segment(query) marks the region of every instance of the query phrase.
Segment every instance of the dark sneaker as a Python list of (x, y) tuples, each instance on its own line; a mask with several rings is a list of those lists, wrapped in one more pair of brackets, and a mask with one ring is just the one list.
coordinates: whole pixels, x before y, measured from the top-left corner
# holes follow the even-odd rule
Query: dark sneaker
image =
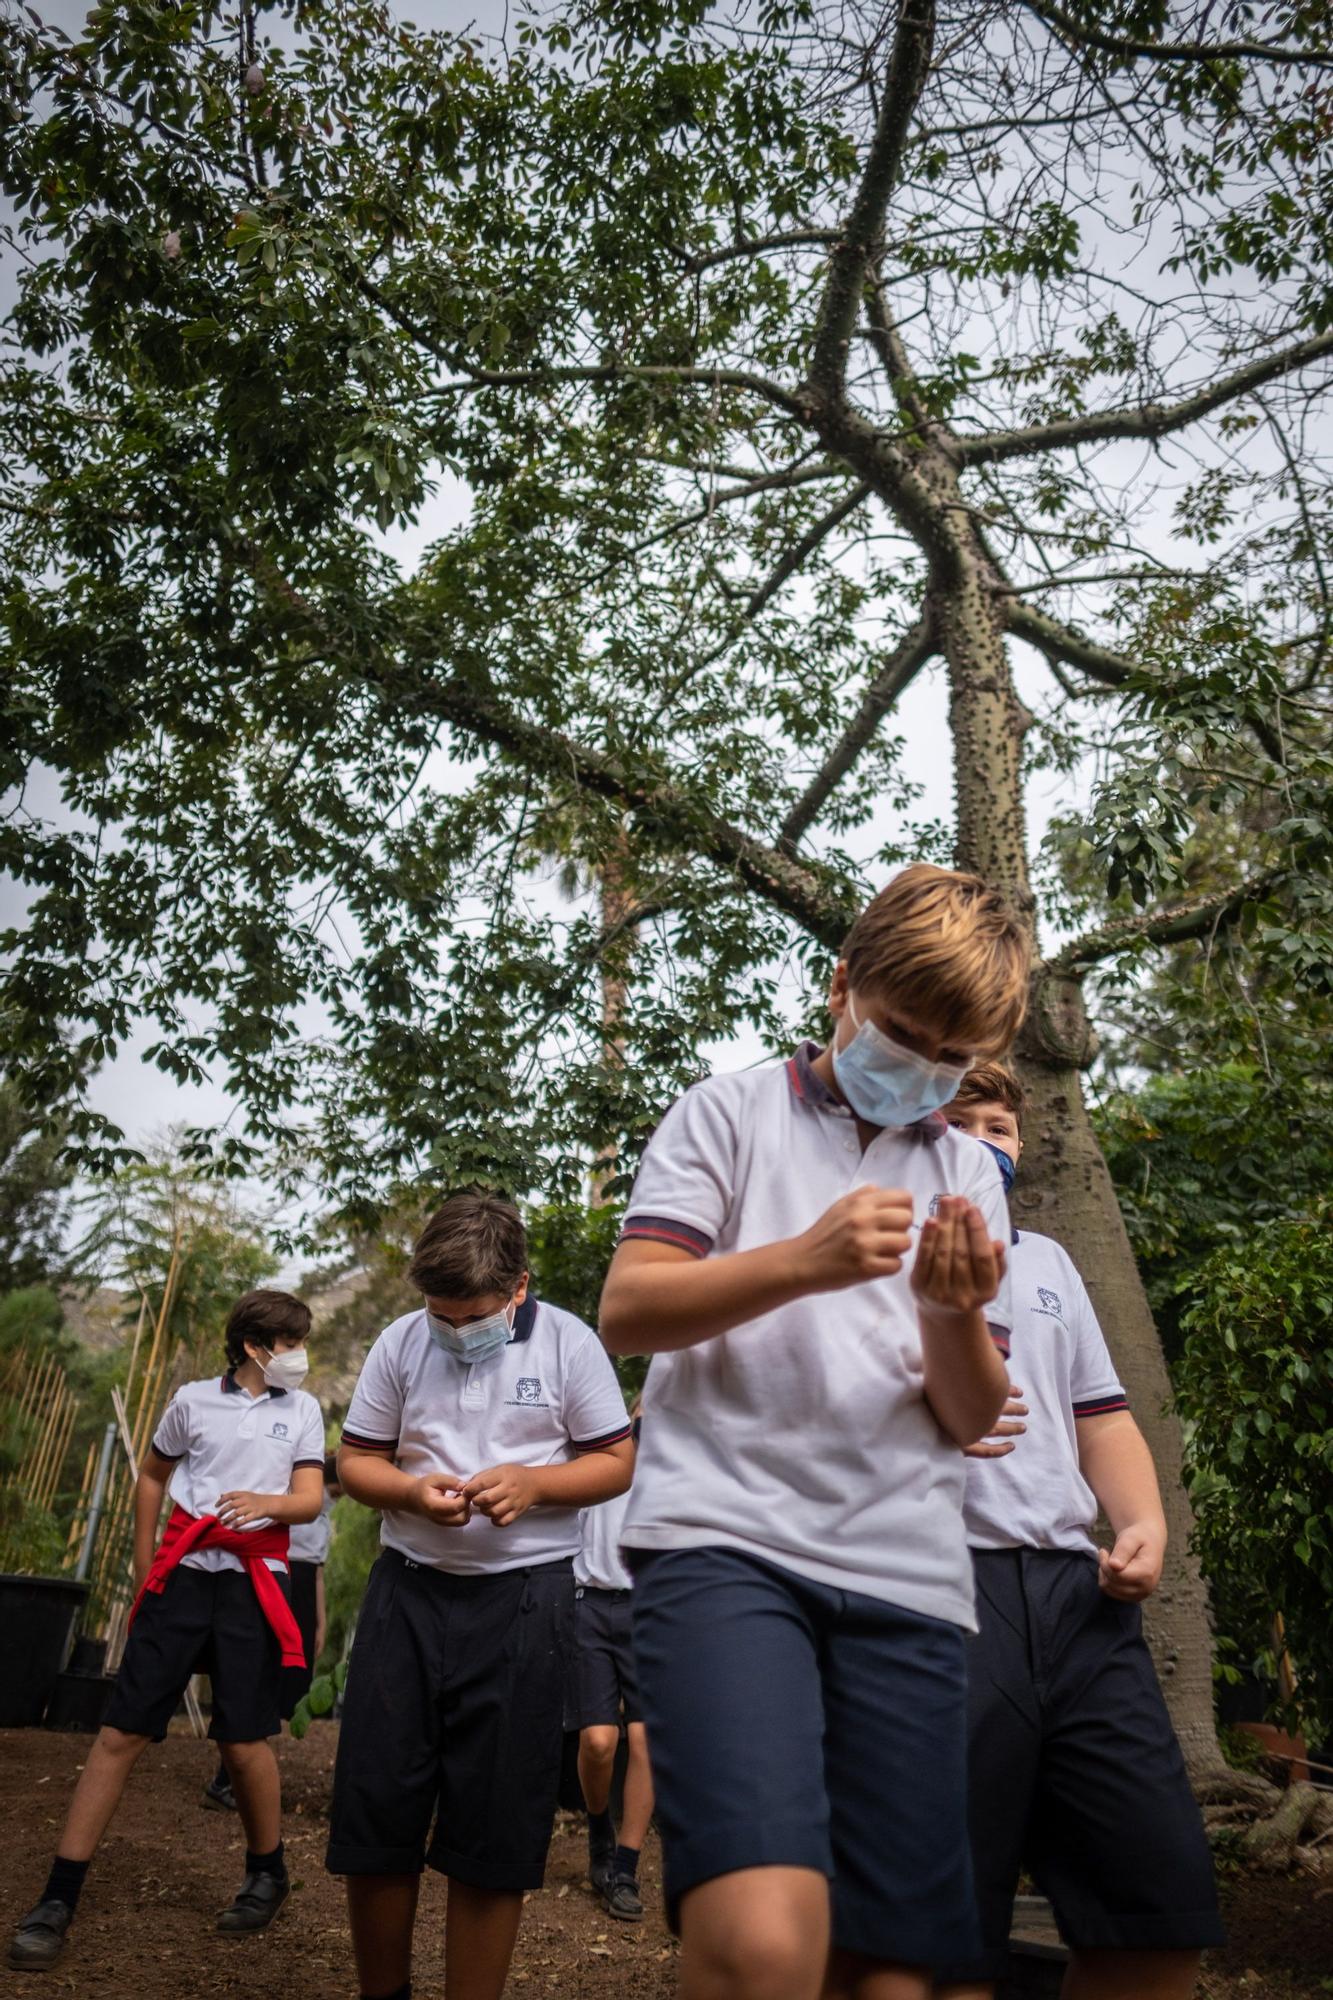
[(604, 1897), (610, 1885), (615, 1854), (615, 1837), (608, 1840), (599, 1840), (589, 1833), (589, 1851), (588, 1878), (595, 1893)]
[(637, 1922), (643, 1920), (644, 1908), (636, 1878), (621, 1874), (610, 1877), (602, 1891), (607, 1909), (611, 1916), (626, 1922)]
[(210, 1809), (222, 1811), (237, 1811), (237, 1804), (230, 1780), (224, 1772), (217, 1772), (204, 1788), (203, 1797), (203, 1805)]
[(243, 1935), (261, 1931), (271, 1923), (290, 1893), (290, 1881), (286, 1875), (279, 1877), (267, 1872), (256, 1872), (247, 1874), (233, 1904), (217, 1918), (217, 1929), (224, 1934)]
[(23, 1919), (11, 1942), (8, 1957), (9, 1966), (16, 1969), (43, 1970), (54, 1964), (63, 1950), (73, 1913), (69, 1906), (60, 1900), (52, 1899), (41, 1902)]

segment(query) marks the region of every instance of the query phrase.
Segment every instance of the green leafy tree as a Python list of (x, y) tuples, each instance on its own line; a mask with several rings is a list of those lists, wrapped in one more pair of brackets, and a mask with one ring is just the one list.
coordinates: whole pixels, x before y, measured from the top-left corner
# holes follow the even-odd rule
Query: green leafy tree
[[(861, 11), (765, 0), (748, 16), (683, 1), (517, 14), (502, 44), (402, 30), (374, 0), (317, 0), (267, 37), (263, 10), (99, 8), (74, 44), (12, 7), (4, 53), (5, 179), (27, 256), (1, 395), (10, 776), (59, 771), (66, 814), (11, 819), (0, 858), (35, 891), (0, 1024), (27, 1093), (93, 1152), (122, 1144), (86, 1107), (84, 1082), (138, 1020), (156, 1023), (153, 1059), (183, 1080), (214, 1069), (247, 1101), (250, 1130), (216, 1136), (222, 1164), (296, 1173), (310, 1156), (362, 1222), (392, 1190), (477, 1179), (576, 1200), (589, 1155), (634, 1151), (709, 1044), (746, 1030), (779, 1047), (808, 1021), (851, 911), (895, 859), (949, 852), (1003, 886), (1034, 927), (1033, 1002), (1021, 1052), (1034, 1098), (1028, 1202), (1079, 1256), (1165, 1476), (1173, 1563), (1153, 1636), (1188, 1755), (1215, 1761), (1203, 1589), (1190, 1561), (1163, 1362), (1079, 1082), (1093, 1049), (1084, 981), (1165, 947), (1196, 952), (1258, 913), (1267, 951), (1314, 991), (1329, 982), (1327, 756), (1329, 500), (1315, 429), (1332, 351), (1327, 50), (1319, 10), (1051, 5), (1051, 0)], [(1105, 778), (1083, 836), (1121, 910), (1044, 959), (1039, 952), (1024, 780), (1096, 749)], [(896, 734), (895, 705), (921, 676), (947, 697), (956, 802), (950, 827), (913, 824), (920, 756)], [(544, 912), (520, 874), (552, 814), (572, 866), (617, 858), (621, 914)], [(406, 576), (383, 541), (447, 473), (467, 483), (469, 515)], [(1196, 808), (1260, 828), (1245, 864), (1192, 892), (1182, 861)], [(604, 959), (633, 952), (614, 1053), (605, 1046)]]
[(1243, 1241), (1218, 1250), (1198, 1274), (1194, 1298), (1183, 1316), (1185, 1340), (1174, 1371), (1179, 1402), (1190, 1428), (1188, 1478), (1196, 1515), (1198, 1547), (1213, 1585), (1222, 1625), (1245, 1659), (1273, 1673), (1273, 1615), (1280, 1612), (1296, 1667), (1298, 1714), (1314, 1741), (1327, 1741), (1333, 1729), (1333, 1226), (1333, 1215), (1323, 1202), (1303, 1218), (1259, 1222)]
[(0, 1289), (20, 1288), (60, 1278), (67, 1266), (64, 1238), (69, 1218), (68, 1190), (74, 1174), (63, 1152), (64, 1136), (58, 1126), (48, 1127), (34, 1114), (12, 1081), (0, 1082)]

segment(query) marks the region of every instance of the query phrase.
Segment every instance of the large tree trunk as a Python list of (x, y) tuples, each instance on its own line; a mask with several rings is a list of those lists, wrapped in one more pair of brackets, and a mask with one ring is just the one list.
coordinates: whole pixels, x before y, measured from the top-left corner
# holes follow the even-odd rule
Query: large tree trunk
[[(1015, 1220), (1061, 1241), (1085, 1278), (1133, 1410), (1158, 1468), (1170, 1539), (1162, 1585), (1147, 1615), (1148, 1640), (1190, 1772), (1200, 1774), (1221, 1764), (1212, 1706), (1211, 1645), (1206, 1586), (1189, 1544), (1192, 1522), (1181, 1474), (1181, 1442), (1165, 1362), (1110, 1177), (1084, 1106), (1078, 1074), (1096, 1050), (1077, 982), (1048, 976), (1037, 958), (1034, 927), (1033, 999), (1017, 1053), (1032, 1103), (1022, 1170), (1014, 1197)], [(936, 586), (934, 607), (949, 671), (957, 814), (957, 861), (1003, 889), (1031, 923), (1034, 903), (1028, 873), (1021, 754), (1025, 716), (1013, 685), (986, 558), (978, 551), (964, 554), (946, 587)]]

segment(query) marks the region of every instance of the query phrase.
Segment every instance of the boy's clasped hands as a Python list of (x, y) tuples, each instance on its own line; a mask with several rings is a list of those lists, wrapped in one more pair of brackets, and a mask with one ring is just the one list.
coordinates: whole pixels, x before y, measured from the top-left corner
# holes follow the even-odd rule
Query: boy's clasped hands
[(475, 1511), (488, 1517), (494, 1527), (512, 1526), (537, 1500), (537, 1468), (504, 1462), (476, 1473), (466, 1480), (444, 1472), (425, 1475), (416, 1481), (415, 1510), (442, 1527), (465, 1527)]
[[(866, 1185), (840, 1198), (795, 1242), (802, 1278), (810, 1291), (835, 1290), (898, 1273), (911, 1246), (913, 1199), (909, 1192)], [(971, 1313), (995, 1298), (1005, 1269), (1005, 1245), (992, 1239), (980, 1210), (963, 1196), (942, 1196), (936, 1213), (920, 1224), (920, 1237), (910, 1281), (920, 1309), (932, 1316)]]

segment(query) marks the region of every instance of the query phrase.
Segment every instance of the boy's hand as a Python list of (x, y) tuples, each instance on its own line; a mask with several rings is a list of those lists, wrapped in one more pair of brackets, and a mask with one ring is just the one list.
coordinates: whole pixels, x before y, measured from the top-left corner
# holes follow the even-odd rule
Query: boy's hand
[(535, 1504), (537, 1497), (537, 1474), (535, 1468), (506, 1463), (477, 1472), (462, 1490), (477, 1511), (488, 1516), (494, 1526), (501, 1527), (510, 1525)]
[(1111, 1551), (1100, 1549), (1098, 1555), (1101, 1588), (1109, 1596), (1119, 1601), (1140, 1602), (1155, 1590), (1160, 1579), (1165, 1551), (1165, 1540), (1160, 1524), (1149, 1521), (1131, 1525), (1121, 1530)]
[(910, 1246), (913, 1202), (910, 1192), (863, 1186), (836, 1200), (817, 1221), (793, 1242), (803, 1285), (810, 1291), (829, 1291), (897, 1273)]
[(996, 1296), (1005, 1268), (1005, 1245), (990, 1239), (984, 1218), (978, 1208), (962, 1196), (942, 1196), (936, 1214), (923, 1223), (911, 1281), (919, 1309), (933, 1315), (964, 1315), (981, 1309)]
[(415, 1510), (434, 1523), (446, 1527), (466, 1526), (471, 1517), (471, 1506), (460, 1480), (452, 1475), (438, 1473), (422, 1476), (416, 1480), (413, 1501)]
[(1021, 1399), (1021, 1386), (1011, 1382), (1009, 1396), (993, 1429), (986, 1438), (964, 1448), (964, 1455), (982, 1459), (990, 1459), (1007, 1455), (1015, 1449), (1013, 1440), (1026, 1432), (1026, 1424), (1017, 1420), (1029, 1414), (1029, 1408)]
[(253, 1526), (259, 1521), (271, 1519), (275, 1496), (237, 1490), (225, 1493), (219, 1497), (214, 1510), (219, 1521), (227, 1528), (237, 1530)]

